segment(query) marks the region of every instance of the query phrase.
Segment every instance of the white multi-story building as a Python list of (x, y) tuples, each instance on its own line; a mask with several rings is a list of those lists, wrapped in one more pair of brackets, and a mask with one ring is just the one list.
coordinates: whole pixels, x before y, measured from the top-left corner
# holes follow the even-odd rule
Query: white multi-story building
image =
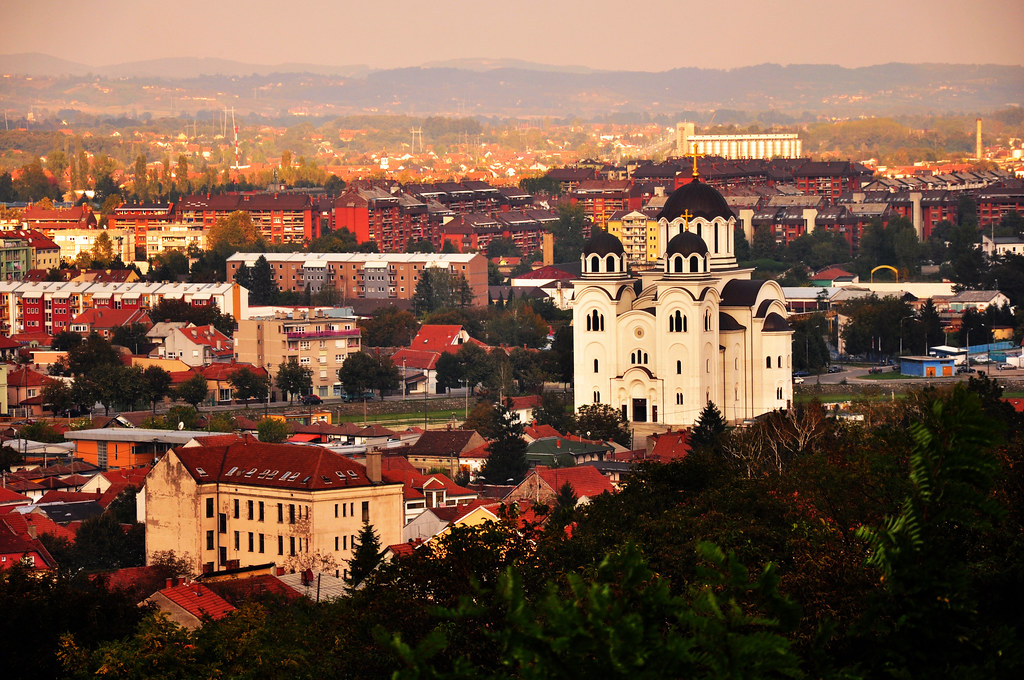
[(788, 323), (784, 293), (775, 281), (751, 280), (751, 269), (738, 269), (734, 253), (734, 216), (719, 192), (697, 179), (673, 192), (657, 218), (661, 241), (667, 244), (656, 269), (633, 276), (627, 272), (625, 250), (617, 237), (598, 231), (583, 248), (581, 279), (574, 281), (574, 303), (575, 408), (592, 403), (606, 403), (620, 410), (627, 421), (654, 422), (675, 426), (692, 426), (708, 401), (713, 402), (730, 422), (738, 422), (792, 404), (792, 330)]
[(681, 155), (695, 153), (734, 159), (800, 158), (802, 154), (802, 143), (797, 133), (714, 135), (695, 135), (693, 123), (680, 123), (677, 127), (677, 153)]

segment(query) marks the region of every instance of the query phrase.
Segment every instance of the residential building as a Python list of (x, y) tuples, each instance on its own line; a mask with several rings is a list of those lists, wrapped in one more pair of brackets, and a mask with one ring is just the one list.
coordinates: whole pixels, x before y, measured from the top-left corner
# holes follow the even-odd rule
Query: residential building
[(734, 252), (735, 218), (720, 192), (696, 178), (670, 195), (657, 219), (667, 247), (657, 270), (632, 275), (627, 272), (623, 244), (611, 234), (599, 232), (586, 243), (581, 258), (584, 273), (575, 281), (573, 314), (575, 370), (574, 409), (590, 403), (607, 403), (620, 411), (626, 420), (689, 427), (710, 400), (733, 423), (790, 405), (792, 398), (792, 337), (783, 291), (774, 281), (751, 280), (751, 270), (738, 268)]
[(10, 335), (23, 333), (51, 335), (62, 330), (66, 330), (74, 317), (93, 307), (107, 307), (115, 309), (150, 309), (164, 299), (181, 299), (196, 307), (216, 305), (222, 313), (230, 314), (237, 320), (248, 316), (248, 291), (234, 283), (167, 283), (151, 282), (103, 283), (89, 281), (47, 282), (0, 282), (0, 330)]
[(387, 481), (403, 484), (404, 504), (405, 511), (404, 522), (407, 524), (426, 510), (432, 509), (465, 505), (476, 499), (478, 495), (475, 491), (460, 486), (445, 474), (423, 474), (405, 458), (399, 455), (387, 455), (382, 457), (382, 478)]
[(610, 215), (607, 224), (607, 231), (622, 242), (627, 261), (631, 267), (637, 267), (644, 268), (654, 266), (661, 254), (661, 245), (659, 241), (660, 230), (652, 215), (640, 210), (633, 210), (629, 211), (619, 210)]
[(804, 194), (822, 196), (831, 199), (837, 198), (843, 193), (858, 191), (863, 183), (869, 180), (873, 174), (871, 170), (858, 163), (847, 161), (808, 161), (793, 171), (793, 178), (798, 189)]
[(1020, 256), (1024, 255), (1024, 238), (1019, 236), (993, 237), (983, 234), (982, 239), (981, 248), (990, 259), (997, 256), (1016, 255)]
[(39, 539), (33, 529), (25, 524), (24, 520), (19, 513), (15, 512), (0, 516), (0, 573), (18, 564), (23, 564), (33, 570), (49, 570), (57, 567), (56, 562)]
[(6, 237), (5, 232), (0, 232), (0, 279), (9, 281), (14, 280), (21, 280), (26, 272), (31, 268), (33, 257), (31, 245), (26, 239)]
[(84, 205), (67, 208), (44, 208), (34, 205), (25, 209), (22, 213), (22, 223), (25, 228), (38, 230), (50, 238), (57, 231), (69, 229), (79, 229), (86, 230), (95, 228), (97, 223), (96, 217), (88, 206)]
[(615, 213), (629, 208), (630, 189), (632, 185), (631, 180), (587, 180), (580, 183), (570, 195), (571, 202), (582, 206), (585, 214), (593, 224), (607, 230), (608, 219)]
[(615, 493), (614, 488), (608, 479), (594, 467), (587, 465), (559, 468), (538, 465), (503, 499), (505, 503), (523, 501), (539, 504), (553, 505), (564, 485), (569, 484), (577, 498), (577, 506), (587, 504), (593, 498), (603, 493)]
[(42, 387), (48, 376), (28, 366), (21, 366), (14, 368), (7, 366), (6, 371), (6, 392), (7, 412), (23, 415), (42, 415)]
[(187, 629), (195, 629), (201, 626), (205, 619), (220, 620), (235, 610), (235, 607), (219, 596), (204, 584), (188, 581), (177, 583), (175, 579), (168, 579), (167, 587), (163, 588), (146, 599), (145, 603), (155, 606), (157, 610), (166, 615), (168, 620)]
[(146, 230), (145, 241), (142, 246), (135, 246), (144, 248), (144, 257), (149, 258), (164, 253), (172, 251), (187, 253), (193, 250), (205, 250), (207, 246), (206, 231), (202, 225), (196, 224), (167, 223), (152, 225)]
[(219, 219), (225, 218), (233, 212), (240, 211), (249, 213), (255, 226), (260, 229), (265, 239), (271, 243), (300, 243), (318, 238), (321, 236), (319, 213), (308, 193), (260, 193), (250, 194), (195, 195), (183, 198), (174, 205), (174, 222), (190, 225), (202, 225), (205, 229), (211, 227)]
[[(115, 329), (140, 324), (148, 329), (153, 325), (148, 315), (144, 309), (117, 309), (106, 307), (96, 307), (85, 310), (71, 321), (70, 330), (85, 336), (95, 332), (105, 339), (111, 340)], [(133, 349), (137, 353), (138, 347), (128, 349)]]
[(80, 253), (91, 255), (96, 244), (101, 235), (109, 239), (113, 255), (120, 258), (124, 262), (132, 262), (135, 258), (135, 236), (130, 230), (120, 229), (80, 229), (69, 228), (54, 231), (50, 237), (59, 248), (61, 258), (69, 262), (74, 262)]
[(174, 203), (128, 203), (118, 206), (108, 220), (108, 226), (112, 229), (124, 229), (134, 234), (133, 248), (136, 255), (132, 259), (139, 259), (137, 255), (142, 255), (142, 259), (148, 257), (149, 230), (158, 229), (173, 222)]
[(262, 254), (269, 262), (280, 290), (301, 292), (307, 289), (314, 293), (323, 290), (337, 290), (341, 304), (363, 299), (400, 300), (412, 299), (422, 271), (432, 268), (442, 269), (465, 277), (473, 294), (473, 306), (487, 306), (487, 259), (481, 254), (367, 253), (236, 253), (227, 259), (227, 279), (232, 281), (242, 263), (251, 267)]
[(263, 443), (250, 438), (225, 446), (180, 447), (167, 453), (154, 466), (146, 481), (146, 536), (147, 562), (161, 551), (171, 550), (192, 560), (193, 567), (200, 571), (251, 566), (272, 561), (295, 572), (314, 567), (325, 572), (332, 568), (339, 577), (355, 548), (356, 536), (365, 524), (373, 525), (383, 546), (399, 542), (404, 522), (402, 483), (381, 482), (379, 457), (369, 459), (366, 467), (322, 447)]
[(425, 473), (432, 469), (441, 468), (446, 470), (449, 477), (455, 477), (461, 470), (470, 471), (470, 466), (461, 459), (477, 449), (486, 446), (486, 440), (474, 430), (447, 429), (440, 430), (425, 430), (415, 444), (397, 451), (403, 456), (417, 469)]
[[(0, 232), (0, 237), (7, 238), (7, 237), (26, 240), (31, 250), (31, 254), (29, 270), (40, 270), (47, 271), (60, 266), (60, 249), (57, 244), (37, 230), (29, 229), (12, 229)], [(27, 277), (23, 276), (19, 278), (25, 279)], [(26, 274), (28, 270), (24, 270)]]
[(70, 431), (65, 433), (65, 438), (75, 444), (75, 458), (104, 470), (116, 470), (150, 465), (169, 450), (210, 434), (204, 431), (174, 430), (163, 430), (143, 428), (110, 427)]
[(294, 358), (300, 365), (312, 371), (312, 392), (321, 398), (342, 396), (342, 387), (338, 377), (338, 371), (348, 355), (361, 351), (361, 332), (355, 317), (334, 315), (335, 309), (296, 308), (288, 312), (280, 311), (240, 321), (235, 336), (235, 354), (238, 360), (265, 368), (275, 374), (280, 364)]
[(168, 359), (178, 359), (191, 367), (203, 366), (216, 362), (231, 362), (234, 358), (234, 345), (232, 339), (222, 333), (213, 326), (207, 325), (197, 327), (193, 326), (174, 328), (164, 339), (160, 355)]
[(677, 126), (677, 134), (681, 135), (677, 143), (677, 153), (681, 155), (694, 153), (718, 156), (728, 159), (761, 159), (784, 158), (794, 159), (802, 157), (802, 143), (797, 133), (718, 135), (694, 135), (691, 123), (689, 134), (680, 133)]

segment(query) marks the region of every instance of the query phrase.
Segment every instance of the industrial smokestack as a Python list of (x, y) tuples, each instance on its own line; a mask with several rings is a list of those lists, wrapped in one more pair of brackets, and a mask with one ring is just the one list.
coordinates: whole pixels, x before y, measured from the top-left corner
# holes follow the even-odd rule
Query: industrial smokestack
[(982, 119), (977, 117), (976, 122), (976, 159), (981, 161), (983, 157), (982, 136)]

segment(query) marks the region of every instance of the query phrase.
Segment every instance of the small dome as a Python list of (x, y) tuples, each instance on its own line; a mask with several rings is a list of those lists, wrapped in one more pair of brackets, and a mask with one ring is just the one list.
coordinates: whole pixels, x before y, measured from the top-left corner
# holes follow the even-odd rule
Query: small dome
[(710, 221), (718, 217), (727, 220), (735, 216), (724, 198), (717, 190), (695, 178), (692, 182), (685, 184), (672, 193), (657, 216), (657, 221), (664, 217), (669, 223), (681, 216), (687, 211), (689, 218), (699, 217)]
[(703, 239), (692, 232), (688, 231), (682, 231), (670, 240), (666, 248), (665, 254), (667, 258), (674, 255), (681, 255), (687, 257), (693, 254), (708, 255), (708, 249), (707, 245)]
[(624, 255), (624, 249), (620, 240), (607, 232), (599, 229), (595, 229), (590, 238), (584, 245), (583, 250), (583, 255), (590, 255), (594, 254), (604, 256), (609, 254), (620, 255)]

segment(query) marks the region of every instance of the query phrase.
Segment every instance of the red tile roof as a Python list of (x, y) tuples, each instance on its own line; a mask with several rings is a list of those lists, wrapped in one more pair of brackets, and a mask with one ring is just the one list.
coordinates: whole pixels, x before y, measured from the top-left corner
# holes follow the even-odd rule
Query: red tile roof
[(812, 276), (809, 280), (831, 280), (843, 277), (853, 277), (852, 273), (837, 267), (829, 267)]
[(11, 339), (5, 335), (0, 335), (0, 350), (11, 349), (17, 349), (21, 347), (21, 343)]
[(550, 468), (546, 466), (537, 466), (534, 472), (539, 475), (546, 484), (557, 493), (567, 481), (571, 485), (577, 497), (594, 497), (605, 491), (613, 494), (614, 488), (608, 479), (592, 466), (580, 466), (561, 468)]
[(690, 431), (679, 431), (675, 432), (669, 432), (655, 435), (656, 441), (649, 457), (665, 462), (672, 460), (677, 460), (685, 457), (690, 451), (690, 447), (689, 443), (690, 435)]
[(174, 332), (180, 334), (188, 341), (194, 344), (209, 346), (213, 354), (217, 356), (229, 356), (233, 355), (233, 344), (232, 339), (228, 337), (211, 325), (185, 328), (177, 328)]
[(457, 350), (459, 346), (454, 342), (462, 330), (462, 325), (444, 325), (426, 324), (421, 327), (416, 335), (410, 343), (410, 349), (440, 352), (448, 350)]
[(229, 379), (232, 374), (241, 369), (247, 369), (260, 376), (267, 375), (266, 369), (245, 363), (214, 363), (200, 369), (200, 373), (209, 381), (225, 381)]
[(362, 465), (322, 447), (263, 443), (249, 436), (228, 446), (179, 447), (174, 451), (193, 478), (200, 484), (217, 482), (243, 485), (312, 490), (365, 486), (371, 484)]
[(550, 425), (546, 424), (540, 424), (542, 425), (528, 426), (524, 429), (524, 434), (528, 437), (535, 440), (552, 437), (561, 438), (563, 435)]
[(403, 366), (407, 369), (434, 370), (441, 353), (437, 351), (419, 350), (403, 348), (396, 351), (391, 357), (392, 361), (395, 366)]
[(4, 487), (0, 487), (0, 505), (9, 506), (13, 506), (31, 503), (31, 499), (11, 489)]
[(227, 602), (203, 584), (191, 582), (163, 589), (158, 592), (171, 601), (197, 618), (208, 616), (214, 620), (218, 620), (235, 610), (235, 607)]
[(39, 504), (99, 501), (103, 494), (96, 493), (50, 490), (45, 493), (37, 502)]
[(47, 375), (25, 366), (8, 371), (7, 382), (8, 387), (41, 387)]
[(140, 323), (152, 325), (149, 317), (145, 310), (137, 309), (117, 309), (105, 307), (94, 307), (86, 310), (72, 319), (72, 324), (84, 324), (89, 325), (91, 329), (111, 329), (135, 323)]

